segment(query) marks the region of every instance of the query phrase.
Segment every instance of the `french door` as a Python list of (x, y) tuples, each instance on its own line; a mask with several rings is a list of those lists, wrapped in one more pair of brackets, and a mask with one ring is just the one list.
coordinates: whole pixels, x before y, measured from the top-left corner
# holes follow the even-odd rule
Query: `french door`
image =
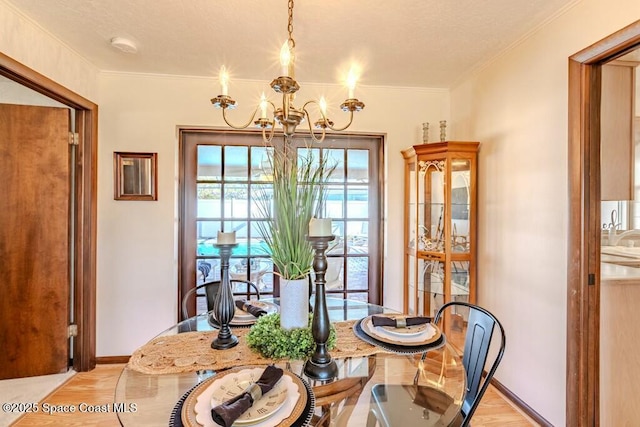
[[(260, 132), (235, 132), (193, 129), (181, 129), (180, 134), (180, 198), (181, 208), (179, 297), (198, 284), (220, 279), (220, 262), (215, 246), (218, 231), (235, 231), (239, 246), (234, 249), (230, 263), (230, 275), (232, 279), (250, 280), (257, 285), (264, 296), (278, 296), (278, 277), (273, 272), (273, 266), (258, 223), (267, 221), (255, 200), (271, 183), (268, 167), (268, 151), (273, 148), (264, 144)], [(382, 204), (381, 169), (382, 136), (328, 136), (322, 144), (310, 143), (310, 138), (294, 138), (291, 144), (304, 157), (309, 149), (315, 158), (327, 158), (328, 164), (336, 166), (327, 182), (327, 198), (323, 206), (323, 217), (332, 218), (334, 239), (327, 252), (328, 266), (325, 278), (328, 295), (377, 303), (381, 302), (381, 278), (382, 274), (381, 255), (382, 240), (381, 211)], [(190, 309), (190, 314), (206, 310), (204, 295), (200, 295)], [(238, 294), (247, 294), (248, 288), (233, 289)], [(272, 144), (283, 144), (282, 138), (275, 137)]]

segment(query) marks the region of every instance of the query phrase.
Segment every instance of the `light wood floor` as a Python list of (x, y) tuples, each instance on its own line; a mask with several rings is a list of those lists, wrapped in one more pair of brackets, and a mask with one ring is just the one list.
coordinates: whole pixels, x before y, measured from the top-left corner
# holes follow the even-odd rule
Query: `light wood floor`
[[(72, 405), (76, 406), (81, 402), (97, 405), (113, 403), (115, 387), (121, 371), (124, 365), (98, 365), (94, 371), (77, 374), (42, 401), (54, 405)], [(490, 386), (473, 418), (473, 427), (525, 427), (537, 425), (501, 396), (494, 388)], [(48, 415), (40, 413), (27, 415), (21, 418), (12, 425), (17, 427), (32, 426), (119, 426), (116, 415), (112, 413), (99, 414), (83, 413), (77, 413), (71, 414)]]

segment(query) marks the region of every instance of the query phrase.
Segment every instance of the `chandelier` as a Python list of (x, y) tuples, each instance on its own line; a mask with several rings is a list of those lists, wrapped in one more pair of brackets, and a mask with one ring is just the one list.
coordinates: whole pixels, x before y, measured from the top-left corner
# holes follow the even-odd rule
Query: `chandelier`
[[(323, 96), (319, 101), (312, 100), (305, 102), (301, 108), (294, 106), (295, 93), (301, 88), (294, 77), (295, 47), (295, 41), (293, 37), (293, 14), (294, 0), (288, 0), (288, 39), (283, 45), (280, 52), (280, 60), (282, 75), (274, 79), (269, 86), (277, 93), (282, 94), (282, 106), (277, 106), (265, 97), (263, 92), (259, 105), (255, 109), (250, 119), (244, 125), (235, 125), (229, 122), (226, 111), (235, 108), (236, 101), (228, 95), (228, 87), (229, 77), (224, 66), (221, 68), (219, 77), (222, 93), (210, 100), (216, 108), (221, 108), (223, 117), (226, 124), (235, 129), (245, 129), (253, 123), (256, 127), (261, 128), (263, 139), (266, 143), (270, 143), (274, 135), (276, 124), (280, 125), (286, 138), (290, 138), (295, 133), (297, 126), (306, 120), (308, 124), (309, 131), (314, 141), (319, 142), (324, 141), (326, 129), (334, 131), (342, 131), (346, 129), (352, 124), (354, 112), (361, 111), (365, 105), (354, 96), (354, 91), (357, 80), (357, 76), (352, 68), (347, 78), (348, 98), (339, 106), (342, 110), (349, 113), (349, 119), (346, 125), (339, 127), (334, 126), (334, 122), (327, 117), (326, 110), (326, 102)], [(317, 131), (313, 130), (311, 117), (307, 108), (310, 104), (315, 104), (319, 108), (320, 118), (313, 124)], [(272, 111), (270, 118), (268, 114), (268, 108), (270, 104)], [(261, 113), (256, 120), (259, 109)]]

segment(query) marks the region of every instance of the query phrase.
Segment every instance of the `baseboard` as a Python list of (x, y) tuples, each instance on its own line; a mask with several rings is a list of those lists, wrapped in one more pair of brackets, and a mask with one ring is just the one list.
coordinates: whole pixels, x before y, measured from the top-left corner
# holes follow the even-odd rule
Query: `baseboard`
[(494, 387), (516, 406), (537, 423), (544, 427), (554, 427), (553, 425), (529, 406), (516, 395), (493, 377), (490, 382)]
[(96, 357), (96, 363), (99, 364), (115, 364), (128, 363), (130, 356), (104, 356), (102, 357)]

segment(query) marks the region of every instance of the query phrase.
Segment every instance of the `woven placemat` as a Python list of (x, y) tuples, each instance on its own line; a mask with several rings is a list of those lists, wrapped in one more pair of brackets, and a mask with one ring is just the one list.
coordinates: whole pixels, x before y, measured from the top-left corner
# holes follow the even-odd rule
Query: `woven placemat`
[[(129, 361), (128, 368), (146, 374), (163, 374), (189, 372), (201, 370), (220, 370), (241, 365), (257, 365), (277, 363), (287, 359), (277, 360), (263, 357), (258, 353), (247, 346), (246, 339), (249, 329), (234, 329), (234, 334), (239, 338), (239, 344), (231, 349), (223, 350), (216, 350), (211, 348), (211, 342), (217, 337), (218, 331), (187, 332), (174, 335), (157, 337), (134, 352)], [(362, 357), (389, 351), (384, 348), (367, 343), (363, 341), (355, 335), (353, 328), (356, 321), (334, 322), (337, 336), (337, 345), (330, 353), (333, 358)]]

